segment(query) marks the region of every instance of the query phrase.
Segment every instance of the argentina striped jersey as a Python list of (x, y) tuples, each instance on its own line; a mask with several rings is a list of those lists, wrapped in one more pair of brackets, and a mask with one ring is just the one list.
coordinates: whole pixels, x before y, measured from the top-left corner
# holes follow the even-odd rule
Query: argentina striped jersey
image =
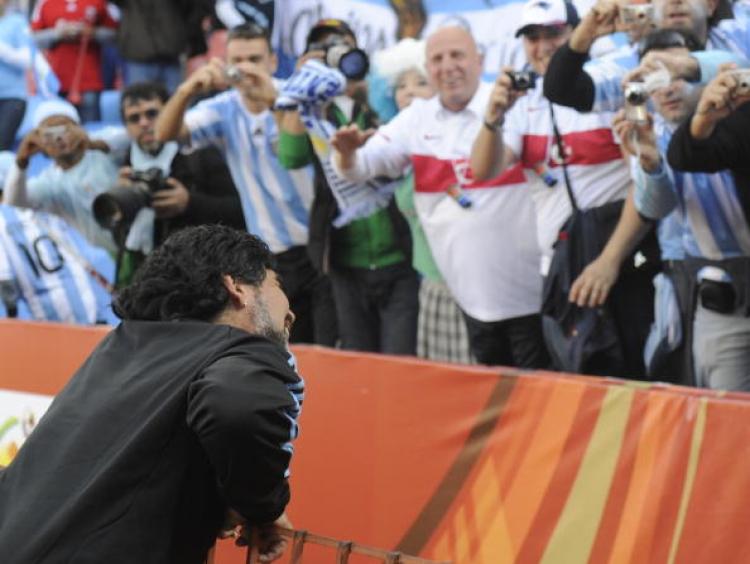
[(278, 130), (273, 114), (268, 110), (254, 115), (245, 108), (238, 91), (231, 90), (199, 103), (185, 115), (185, 123), (190, 132), (191, 143), (197, 147), (214, 145), (222, 151), (240, 197), (248, 230), (262, 238), (274, 253), (280, 253), (294, 246), (306, 245), (308, 241), (308, 219), (313, 197), (313, 171), (311, 166), (295, 170), (285, 170), (279, 162), (276, 153)]
[[(647, 217), (656, 218), (663, 217), (676, 208), (681, 216), (684, 226), (682, 237), (684, 250), (688, 256), (716, 259), (720, 259), (750, 255), (750, 229), (739, 198), (733, 176), (729, 170), (713, 173), (686, 173), (673, 170), (662, 158), (662, 170), (652, 176), (640, 170), (635, 179), (636, 188), (635, 201), (637, 209)], [(665, 155), (672, 132), (659, 118), (656, 124), (656, 133), (661, 155)]]
[(87, 324), (102, 323), (115, 324), (119, 322), (111, 309), (111, 295), (91, 273), (93, 269), (111, 283), (114, 276), (114, 264), (107, 252), (88, 243), (83, 236), (58, 216), (0, 204), (0, 264), (4, 265), (2, 275), (3, 279), (12, 281), (16, 285), (21, 301), (19, 312), (28, 312), (23, 317), (40, 320)]
[[(706, 82), (715, 76), (719, 65), (730, 62), (745, 66), (750, 55), (750, 21), (745, 16), (730, 20), (724, 20), (718, 25), (709, 30), (706, 46), (707, 51), (691, 53), (699, 62), (701, 81)], [(593, 80), (595, 87), (595, 96), (592, 111), (616, 111), (624, 105), (622, 81), (627, 72), (637, 67), (639, 63), (636, 45), (624, 47), (605, 56), (590, 61), (583, 67)]]

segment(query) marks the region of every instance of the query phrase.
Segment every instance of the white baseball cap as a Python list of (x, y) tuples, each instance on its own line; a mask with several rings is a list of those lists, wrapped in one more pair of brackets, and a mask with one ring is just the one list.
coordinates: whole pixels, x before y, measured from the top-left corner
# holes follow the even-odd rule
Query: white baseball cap
[(515, 35), (517, 37), (525, 33), (530, 26), (562, 26), (567, 24), (575, 27), (580, 21), (576, 8), (572, 3), (565, 0), (529, 0), (524, 4), (520, 24)]
[(41, 101), (34, 111), (32, 121), (34, 127), (38, 127), (41, 122), (52, 116), (59, 115), (67, 117), (80, 124), (80, 119), (76, 109), (72, 104), (62, 99), (54, 98)]

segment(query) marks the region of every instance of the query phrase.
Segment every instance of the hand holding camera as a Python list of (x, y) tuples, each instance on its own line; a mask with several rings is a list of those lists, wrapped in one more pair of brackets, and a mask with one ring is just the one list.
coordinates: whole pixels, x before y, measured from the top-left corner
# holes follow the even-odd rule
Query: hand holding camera
[(691, 121), (690, 127), (691, 135), (697, 139), (704, 139), (710, 136), (717, 122), (726, 117), (739, 106), (750, 101), (750, 69), (739, 69), (733, 64), (728, 64), (720, 67), (721, 71), (705, 88), (698, 103), (697, 109)]
[(618, 23), (618, 16), (619, 10), (616, 0), (599, 0), (583, 18), (580, 23), (574, 30), (569, 41), (569, 45), (572, 50), (579, 53), (587, 53), (596, 39), (600, 37), (608, 35), (616, 31)]
[(620, 140), (622, 149), (630, 156), (638, 158), (642, 169), (648, 173), (652, 173), (658, 170), (661, 162), (661, 158), (653, 128), (653, 117), (646, 111), (644, 102), (644, 112), (643, 119), (636, 121), (629, 117), (627, 108), (619, 111), (614, 118), (612, 127), (615, 134)]
[(504, 67), (498, 75), (491, 93), (487, 109), (485, 115), (485, 124), (491, 128), (496, 128), (502, 125), (505, 115), (519, 97), (523, 96), (526, 92), (534, 87), (537, 76), (533, 71), (516, 71), (510, 67)]
[(208, 63), (192, 73), (188, 79), (179, 88), (184, 89), (188, 95), (192, 95), (226, 89), (230, 86), (231, 79), (227, 74), (227, 67), (221, 59), (217, 58), (212, 58)]
[(34, 129), (23, 138), (16, 153), (16, 164), (20, 170), (24, 170), (28, 167), (29, 161), (34, 154), (43, 154), (43, 141), (38, 129)]
[(245, 97), (271, 106), (275, 100), (277, 93), (271, 74), (261, 65), (245, 61), (228, 65), (224, 67), (223, 72), (226, 83), (237, 88)]

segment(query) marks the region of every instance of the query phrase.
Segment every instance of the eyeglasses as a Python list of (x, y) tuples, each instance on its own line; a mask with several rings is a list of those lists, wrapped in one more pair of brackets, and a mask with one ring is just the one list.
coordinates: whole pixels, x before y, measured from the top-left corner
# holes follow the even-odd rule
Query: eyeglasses
[(129, 124), (138, 124), (143, 116), (149, 120), (153, 120), (157, 118), (159, 114), (159, 110), (154, 108), (148, 109), (142, 112), (136, 112), (125, 116), (125, 121)]

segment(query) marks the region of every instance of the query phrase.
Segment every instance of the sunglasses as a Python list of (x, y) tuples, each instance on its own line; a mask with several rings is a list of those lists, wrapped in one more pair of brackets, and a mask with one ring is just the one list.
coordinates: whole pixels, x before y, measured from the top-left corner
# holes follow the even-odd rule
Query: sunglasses
[(145, 112), (136, 112), (125, 116), (125, 121), (130, 124), (137, 124), (141, 121), (141, 117), (145, 117), (149, 120), (153, 120), (157, 118), (159, 114), (159, 109), (152, 108), (144, 111)]

